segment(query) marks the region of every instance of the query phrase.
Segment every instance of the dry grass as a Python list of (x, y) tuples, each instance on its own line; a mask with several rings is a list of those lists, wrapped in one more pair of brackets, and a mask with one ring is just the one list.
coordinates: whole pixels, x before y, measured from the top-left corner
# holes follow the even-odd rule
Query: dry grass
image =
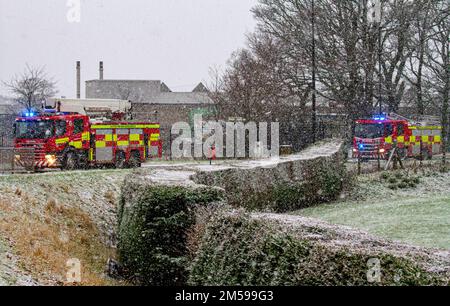
[(114, 205), (116, 203), (116, 199), (117, 200), (115, 195), (113, 191), (110, 190), (106, 192), (104, 196), (107, 201), (111, 204)]
[(14, 242), (13, 249), (19, 257), (22, 268), (33, 275), (40, 283), (51, 285), (70, 285), (65, 283), (67, 270), (66, 264), (69, 259), (76, 258), (80, 260), (82, 268), (81, 272), (82, 280), (81, 285), (115, 285), (112, 281), (106, 278), (103, 272), (108, 258), (113, 256), (113, 251), (101, 243), (98, 230), (87, 214), (78, 208), (67, 207), (53, 198), (49, 198), (43, 209), (30, 209), (39, 204), (21, 191), (16, 191), (17, 200), (23, 202), (19, 210), (16, 203), (0, 201), (0, 234)]

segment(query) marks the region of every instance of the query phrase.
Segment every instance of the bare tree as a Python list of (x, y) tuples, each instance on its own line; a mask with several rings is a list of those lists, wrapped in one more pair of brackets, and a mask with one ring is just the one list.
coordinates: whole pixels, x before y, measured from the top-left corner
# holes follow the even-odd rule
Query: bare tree
[(427, 73), (426, 65), (426, 56), (431, 28), (431, 23), (433, 12), (432, 8), (433, 4), (436, 0), (417, 0), (415, 3), (413, 26), (413, 31), (414, 33), (411, 39), (411, 55), (408, 60), (407, 70), (405, 71), (404, 75), (413, 88), (414, 95), (417, 112), (420, 115), (424, 115), (426, 109), (429, 105), (426, 100), (428, 100), (426, 97), (428, 92), (426, 84), (423, 83)]
[(385, 17), (382, 26), (382, 46), (383, 50), (381, 63), (384, 88), (386, 98), (385, 101), (390, 111), (397, 112), (406, 89), (406, 80), (404, 76), (406, 65), (412, 53), (412, 49), (411, 45), (413, 36), (412, 25), (416, 13), (413, 1), (405, 0), (391, 0), (383, 2)]
[[(367, 20), (368, 6), (367, 1), (337, 1), (324, 0), (316, 2), (314, 15), (316, 20), (316, 44), (318, 89), (317, 93), (321, 98), (343, 106), (346, 112), (353, 117), (365, 115), (371, 112), (373, 107), (375, 65), (376, 61), (376, 41), (377, 34), (375, 26)], [(311, 41), (312, 37), (311, 21), (313, 13), (310, 0), (260, 0), (260, 4), (253, 10), (258, 23), (258, 30), (282, 42), (287, 66), (285, 70), (296, 90), (301, 93), (305, 93), (305, 84), (310, 83), (312, 78), (310, 65), (313, 53)]]
[(16, 101), (29, 110), (40, 106), (41, 103), (47, 99), (54, 96), (57, 92), (56, 87), (56, 82), (49, 78), (43, 68), (35, 68), (28, 65), (21, 75), (16, 76), (8, 82), (3, 82), (4, 86), (13, 94)]
[(444, 169), (446, 166), (446, 153), (450, 142), (449, 123), (449, 107), (450, 85), (450, 47), (449, 43), (450, 39), (450, 4), (446, 1), (439, 1), (433, 4), (434, 17), (432, 21), (429, 39), (427, 43), (426, 60), (425, 65), (429, 71), (426, 78), (426, 82), (433, 85), (435, 100), (437, 105), (441, 110), (443, 132), (442, 139), (444, 149), (443, 162)]
[(253, 121), (263, 120), (268, 121), (278, 121), (287, 114), (291, 114), (294, 109), (304, 109), (310, 89), (309, 84), (304, 82), (303, 88), (299, 90), (300, 81), (297, 74), (293, 75), (292, 70), (288, 71), (286, 67), (294, 67), (282, 51), (283, 47), (275, 40), (262, 33), (256, 33), (249, 37), (248, 48), (235, 52), (226, 69), (220, 74), (216, 69), (211, 73), (212, 82), (209, 86), (209, 94), (219, 108), (219, 113), (222, 118), (237, 117)]

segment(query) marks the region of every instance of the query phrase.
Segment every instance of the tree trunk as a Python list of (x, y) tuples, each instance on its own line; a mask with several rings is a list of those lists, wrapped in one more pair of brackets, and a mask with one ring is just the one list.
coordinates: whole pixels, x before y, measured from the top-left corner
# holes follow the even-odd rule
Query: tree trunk
[[(443, 167), (443, 171), (447, 171), (446, 158), (448, 147), (449, 142), (450, 144), (449, 121), (449, 103), (450, 81), (450, 48), (448, 44), (443, 43), (444, 67), (446, 67), (444, 74), (445, 78), (445, 83), (443, 95), (442, 120), (442, 129), (443, 161), (442, 159)], [(448, 39), (450, 39), (450, 33), (447, 34)]]

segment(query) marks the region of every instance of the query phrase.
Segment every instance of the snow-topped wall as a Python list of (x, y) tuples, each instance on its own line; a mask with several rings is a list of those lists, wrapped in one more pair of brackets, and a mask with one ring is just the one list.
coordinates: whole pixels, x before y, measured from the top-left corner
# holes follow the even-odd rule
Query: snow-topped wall
[(338, 140), (328, 140), (311, 147), (298, 154), (274, 159), (242, 162), (233, 167), (212, 167), (199, 172), (191, 178), (197, 183), (203, 185), (219, 187), (224, 189), (228, 204), (237, 207), (243, 207), (250, 210), (284, 212), (302, 208), (336, 199), (342, 190), (348, 178), (345, 168), (343, 154), (343, 143)]

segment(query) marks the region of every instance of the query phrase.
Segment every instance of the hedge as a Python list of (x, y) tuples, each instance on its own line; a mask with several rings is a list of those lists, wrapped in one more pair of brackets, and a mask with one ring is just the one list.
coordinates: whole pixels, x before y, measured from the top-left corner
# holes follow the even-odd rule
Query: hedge
[[(251, 286), (282, 285), (324, 286), (329, 285), (350, 286), (385, 285), (437, 285), (447, 284), (445, 279), (426, 271), (411, 259), (402, 258), (380, 250), (369, 253), (348, 246), (338, 247), (323, 244), (310, 239), (299, 237), (289, 232), (288, 228), (281, 228), (268, 221), (253, 219), (243, 213), (223, 215), (214, 219), (207, 228), (200, 247), (190, 268), (189, 285), (207, 285), (232, 286), (236, 285)], [(369, 269), (368, 262), (372, 257), (380, 260), (382, 275), (380, 283), (369, 282), (367, 275)], [(318, 230), (318, 235), (322, 231), (326, 232), (326, 229)]]
[(132, 277), (142, 285), (184, 285), (188, 277), (186, 268), (189, 264), (189, 255), (187, 243), (188, 233), (195, 222), (195, 207), (205, 205), (222, 200), (221, 190), (211, 188), (189, 188), (178, 186), (151, 185), (142, 178), (138, 179), (130, 179), (124, 184), (118, 210), (119, 217), (118, 240), (118, 256), (121, 264), (129, 273), (128, 277)]

